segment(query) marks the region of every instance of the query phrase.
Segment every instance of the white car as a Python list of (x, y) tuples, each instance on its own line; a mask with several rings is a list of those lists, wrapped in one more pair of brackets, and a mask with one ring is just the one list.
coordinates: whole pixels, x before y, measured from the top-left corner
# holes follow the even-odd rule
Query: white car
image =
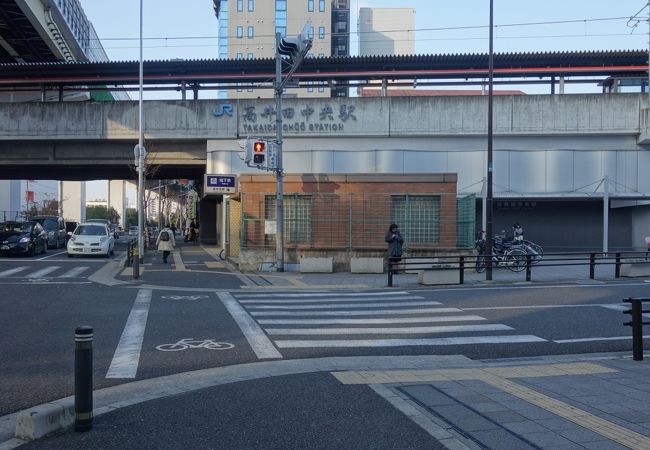
[(87, 256), (85, 255), (102, 255), (106, 257), (114, 254), (114, 250), (115, 240), (113, 235), (105, 224), (99, 223), (82, 223), (77, 226), (69, 240), (67, 246), (67, 254), (69, 258), (75, 255)]

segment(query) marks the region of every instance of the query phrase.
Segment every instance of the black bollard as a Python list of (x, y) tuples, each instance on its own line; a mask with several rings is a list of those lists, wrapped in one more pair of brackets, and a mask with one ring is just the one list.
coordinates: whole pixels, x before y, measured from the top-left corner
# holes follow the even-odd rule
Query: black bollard
[(133, 278), (138, 280), (139, 276), (139, 267), (140, 263), (139, 254), (139, 250), (137, 246), (137, 244), (135, 244), (133, 248)]
[(87, 431), (92, 429), (93, 415), (93, 385), (92, 381), (93, 363), (92, 349), (93, 335), (93, 328), (89, 326), (81, 326), (75, 329), (75, 398), (74, 402), (75, 412), (75, 431)]

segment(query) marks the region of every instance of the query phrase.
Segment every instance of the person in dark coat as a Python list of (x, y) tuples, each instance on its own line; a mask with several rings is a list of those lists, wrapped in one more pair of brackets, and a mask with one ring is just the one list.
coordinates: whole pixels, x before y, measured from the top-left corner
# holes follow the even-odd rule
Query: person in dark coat
[(385, 240), (389, 246), (387, 250), (389, 261), (395, 264), (401, 260), (402, 252), (402, 246), (404, 242), (404, 239), (398, 229), (397, 225), (393, 223), (389, 227), (385, 235)]

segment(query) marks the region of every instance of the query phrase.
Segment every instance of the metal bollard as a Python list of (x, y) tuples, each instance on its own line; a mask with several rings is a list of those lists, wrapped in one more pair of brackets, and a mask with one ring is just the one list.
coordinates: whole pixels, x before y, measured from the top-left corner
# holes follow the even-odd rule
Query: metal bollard
[(595, 255), (596, 254), (592, 253), (590, 255), (590, 279), (594, 279), (595, 277)]
[(75, 397), (74, 401), (75, 415), (75, 423), (74, 427), (75, 431), (87, 431), (92, 428), (93, 416), (93, 384), (92, 379), (93, 373), (93, 357), (92, 353), (93, 333), (93, 328), (89, 326), (81, 326), (76, 328), (75, 333)]
[(393, 282), (392, 263), (390, 259), (390, 257), (387, 261), (388, 273), (388, 286), (386, 287), (393, 287)]
[(615, 278), (620, 278), (621, 260), (621, 255), (620, 253), (616, 253), (615, 266)]
[(633, 346), (633, 360), (638, 361), (643, 361), (643, 335), (642, 324), (643, 326), (642, 317), (642, 304), (640, 299), (631, 299), (631, 304), (632, 308), (631, 313), (631, 319)]
[(526, 255), (526, 281), (529, 282), (531, 281), (531, 275), (532, 259), (530, 254)]
[(139, 251), (137, 247), (138, 246), (134, 246), (133, 251), (133, 278), (138, 280), (139, 276), (139, 267), (140, 263), (139, 256)]
[(459, 261), (459, 271), (460, 269), (459, 278), (459, 284), (464, 284), (464, 277), (465, 261), (464, 256), (460, 256)]

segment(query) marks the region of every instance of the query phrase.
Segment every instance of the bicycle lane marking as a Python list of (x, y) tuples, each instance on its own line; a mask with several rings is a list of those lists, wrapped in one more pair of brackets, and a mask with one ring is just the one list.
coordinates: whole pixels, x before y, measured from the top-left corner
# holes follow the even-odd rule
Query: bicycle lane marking
[(112, 361), (107, 373), (106, 378), (135, 378), (138, 369), (143, 340), (153, 291), (149, 289), (140, 289), (138, 293), (117, 347)]
[(217, 294), (220, 299), (239, 327), (256, 355), (259, 359), (273, 359), (284, 358), (278, 350), (257, 323), (235, 299), (229, 292), (218, 292)]

